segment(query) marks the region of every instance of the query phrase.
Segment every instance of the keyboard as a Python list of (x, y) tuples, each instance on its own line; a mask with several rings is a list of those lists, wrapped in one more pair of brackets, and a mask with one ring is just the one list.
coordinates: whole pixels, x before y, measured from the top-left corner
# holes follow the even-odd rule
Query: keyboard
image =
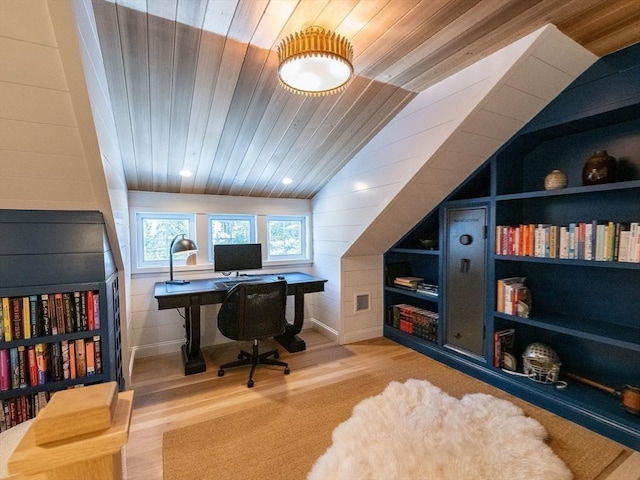
[(262, 277), (258, 277), (250, 276), (252, 277), (240, 278), (235, 278), (232, 280), (225, 281), (223, 282), (225, 286), (230, 288), (240, 283), (251, 283), (260, 282), (264, 280), (264, 278)]

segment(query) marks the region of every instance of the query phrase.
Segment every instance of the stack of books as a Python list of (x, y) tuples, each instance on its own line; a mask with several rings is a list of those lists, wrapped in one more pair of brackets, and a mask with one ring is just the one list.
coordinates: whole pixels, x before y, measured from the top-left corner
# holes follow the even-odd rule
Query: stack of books
[(398, 304), (392, 306), (391, 317), (391, 324), (402, 331), (426, 340), (437, 343), (438, 331), (438, 321), (439, 317), (438, 313), (407, 304)]
[(417, 292), (428, 296), (434, 297), (438, 297), (438, 286), (436, 285), (425, 283), (419, 282), (417, 286)]
[(525, 285), (526, 277), (511, 277), (497, 280), (497, 287), (496, 312), (505, 313), (522, 317), (528, 317), (531, 309), (531, 294), (529, 290)]
[(417, 289), (418, 285), (424, 278), (409, 276), (403, 277), (396, 277), (394, 280), (394, 285), (409, 288), (415, 290)]

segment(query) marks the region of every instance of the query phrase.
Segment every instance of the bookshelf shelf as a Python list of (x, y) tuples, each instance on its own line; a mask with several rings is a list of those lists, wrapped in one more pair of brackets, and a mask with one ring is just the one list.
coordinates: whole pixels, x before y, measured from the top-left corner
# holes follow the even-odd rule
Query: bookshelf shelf
[(403, 248), (394, 248), (389, 251), (397, 253), (402, 253), (416, 255), (439, 256), (440, 252), (437, 250), (415, 249)]
[(439, 299), (439, 295), (433, 295), (422, 293), (418, 291), (407, 288), (395, 287), (390, 286), (386, 286), (385, 289), (387, 291), (392, 292), (410, 297), (437, 303)]
[(614, 324), (567, 315), (553, 315), (549, 314), (528, 318), (510, 315), (494, 311), (494, 316), (512, 322), (531, 326), (572, 336), (591, 340), (634, 351), (640, 352), (640, 327), (634, 327)]
[(516, 200), (522, 200), (540, 198), (550, 198), (568, 195), (587, 195), (605, 192), (610, 192), (621, 191), (640, 188), (640, 180), (626, 181), (599, 185), (571, 187), (555, 190), (540, 190), (528, 192), (496, 195), (496, 202), (504, 202)]
[[(438, 342), (429, 342), (385, 323), (385, 336), (633, 448), (640, 451), (640, 417), (624, 410), (617, 398), (566, 376), (571, 373), (614, 388), (640, 385), (638, 362), (640, 346), (640, 264), (634, 261), (592, 260), (497, 254), (515, 251), (529, 252), (530, 248), (504, 248), (504, 231), (497, 228), (541, 224), (569, 228), (571, 224), (613, 224), (616, 232), (623, 229), (617, 225), (640, 223), (640, 81), (631, 85), (624, 71), (640, 67), (640, 44), (615, 54), (620, 73), (613, 73), (607, 60), (597, 63), (493, 155), (457, 189), (385, 254), (385, 266), (406, 261), (415, 276), (430, 276), (429, 282), (440, 285), (439, 296), (433, 303), (439, 308)], [(452, 260), (447, 219), (450, 211), (477, 209), (485, 204), (488, 212), (487, 230), (485, 284), (479, 297), (485, 301), (484, 311), (467, 322), (484, 328), (466, 331), (457, 326), (450, 311), (468, 300), (456, 285), (448, 289), (448, 281), (461, 266)], [(494, 333), (510, 329), (515, 331), (512, 354), (522, 372), (522, 354), (530, 343), (541, 342), (552, 348), (561, 359), (560, 378), (569, 384), (564, 390), (537, 383), (528, 378), (514, 376), (494, 367)], [(497, 312), (497, 280), (522, 276), (531, 295), (531, 312), (528, 318)], [(605, 150), (618, 159), (618, 176), (613, 183), (583, 186), (581, 173), (584, 162), (595, 150)], [(390, 286), (387, 278), (384, 294), (385, 307), (402, 302), (420, 307), (428, 304), (422, 296)], [(543, 191), (545, 175), (557, 168), (568, 176), (568, 188)], [(441, 250), (437, 254), (417, 253), (416, 239), (437, 236)], [(463, 335), (476, 335), (468, 343), (473, 349), (458, 348), (446, 330)], [(596, 83), (602, 96), (596, 102), (580, 93), (584, 85), (593, 88)], [(614, 236), (607, 253), (620, 253)], [(588, 258), (587, 250), (580, 248), (575, 257)]]
[(578, 267), (599, 268), (612, 269), (635, 270), (640, 270), (640, 264), (636, 263), (611, 261), (582, 260), (574, 259), (566, 259), (524, 256), (502, 255), (494, 255), (493, 257), (495, 261), (516, 262), (523, 262), (545, 264), (563, 265), (569, 267)]

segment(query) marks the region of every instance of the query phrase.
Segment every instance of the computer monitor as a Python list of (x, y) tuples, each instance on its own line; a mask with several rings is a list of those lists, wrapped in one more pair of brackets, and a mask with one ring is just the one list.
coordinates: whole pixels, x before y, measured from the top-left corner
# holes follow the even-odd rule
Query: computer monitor
[(213, 248), (214, 258), (214, 271), (219, 272), (236, 272), (244, 270), (257, 270), (262, 268), (262, 264), (261, 243), (252, 243), (250, 244), (214, 244)]

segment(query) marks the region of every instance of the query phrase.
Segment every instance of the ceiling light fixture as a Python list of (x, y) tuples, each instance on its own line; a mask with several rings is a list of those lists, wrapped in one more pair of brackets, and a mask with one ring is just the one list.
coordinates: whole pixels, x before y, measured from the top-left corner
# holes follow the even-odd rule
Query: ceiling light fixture
[(353, 77), (353, 49), (349, 41), (340, 35), (318, 26), (311, 26), (298, 33), (294, 33), (283, 39), (278, 47), (279, 68), (278, 75), (281, 84), (287, 89), (298, 94), (312, 96), (320, 96), (333, 94), (345, 89)]

